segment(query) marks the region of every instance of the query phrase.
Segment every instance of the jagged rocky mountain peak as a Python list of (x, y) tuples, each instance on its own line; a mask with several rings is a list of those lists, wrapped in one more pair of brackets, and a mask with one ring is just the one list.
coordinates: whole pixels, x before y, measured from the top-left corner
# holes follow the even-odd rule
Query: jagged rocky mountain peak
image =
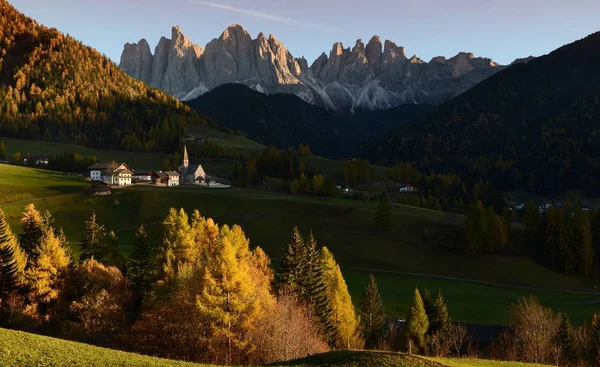
[(367, 45), (359, 38), (352, 47), (345, 48), (341, 42), (335, 42), (328, 53), (324, 52), (311, 64), (303, 57), (297, 59), (273, 33), (268, 36), (261, 32), (255, 40), (240, 24), (232, 24), (225, 29), (220, 36), (209, 42), (204, 49), (190, 40), (177, 25), (172, 28), (171, 39), (161, 37), (152, 55), (147, 41), (141, 40), (137, 43), (125, 45), (119, 66), (130, 75), (183, 100), (193, 99), (221, 85), (229, 83), (242, 83), (255, 90), (266, 93), (292, 93), (309, 102), (337, 110), (374, 109), (388, 108), (407, 103), (439, 104), (464, 91), (503, 68), (489, 59), (475, 57), (469, 53), (460, 53), (449, 59), (442, 57), (434, 58), (428, 63), (415, 56), (407, 58), (404, 48), (389, 40), (382, 41), (380, 36), (372, 36)]

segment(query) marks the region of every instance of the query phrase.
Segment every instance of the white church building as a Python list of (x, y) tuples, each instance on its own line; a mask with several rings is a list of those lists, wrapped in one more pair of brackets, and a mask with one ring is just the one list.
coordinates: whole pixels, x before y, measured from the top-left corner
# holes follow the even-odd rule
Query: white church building
[(189, 158), (186, 145), (184, 149), (182, 165), (178, 168), (181, 175), (180, 180), (182, 184), (186, 183), (188, 184), (201, 183), (207, 180), (206, 174), (201, 164), (194, 164), (190, 165)]

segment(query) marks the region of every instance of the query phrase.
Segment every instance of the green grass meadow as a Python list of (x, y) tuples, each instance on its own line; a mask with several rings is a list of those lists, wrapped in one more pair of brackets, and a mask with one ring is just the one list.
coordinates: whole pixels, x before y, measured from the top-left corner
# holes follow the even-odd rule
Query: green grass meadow
[[(0, 365), (4, 367), (39, 366), (68, 367), (97, 367), (112, 366), (135, 367), (139, 366), (156, 367), (211, 367), (207, 365), (163, 359), (98, 347), (86, 344), (0, 328)], [(405, 354), (364, 351), (337, 351), (308, 357), (303, 359), (272, 365), (296, 367), (306, 366), (341, 367), (488, 367), (535, 367), (539, 365), (511, 362), (500, 362), (470, 359), (430, 359)]]

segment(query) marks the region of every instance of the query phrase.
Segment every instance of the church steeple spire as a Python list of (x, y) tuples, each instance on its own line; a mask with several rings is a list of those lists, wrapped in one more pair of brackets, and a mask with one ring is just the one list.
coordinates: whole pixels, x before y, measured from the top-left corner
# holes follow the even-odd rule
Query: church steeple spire
[(184, 144), (184, 150), (182, 166), (185, 168), (187, 168), (189, 165), (189, 159), (187, 149), (187, 148)]

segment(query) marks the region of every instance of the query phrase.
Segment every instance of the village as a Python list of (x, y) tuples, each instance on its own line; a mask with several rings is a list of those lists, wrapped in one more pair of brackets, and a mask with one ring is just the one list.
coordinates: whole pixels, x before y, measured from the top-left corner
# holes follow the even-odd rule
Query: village
[(231, 186), (222, 178), (207, 175), (204, 169), (200, 163), (190, 164), (188, 152), (186, 146), (184, 146), (183, 157), (181, 164), (177, 171), (165, 171), (159, 170), (147, 172), (136, 172), (131, 168), (125, 162), (119, 163), (115, 161), (95, 163), (89, 167), (89, 179), (92, 184), (89, 192), (95, 195), (111, 195), (112, 189), (117, 188), (135, 185), (150, 185), (168, 188), (177, 187), (181, 185), (195, 185), (199, 187), (214, 188), (230, 188)]

